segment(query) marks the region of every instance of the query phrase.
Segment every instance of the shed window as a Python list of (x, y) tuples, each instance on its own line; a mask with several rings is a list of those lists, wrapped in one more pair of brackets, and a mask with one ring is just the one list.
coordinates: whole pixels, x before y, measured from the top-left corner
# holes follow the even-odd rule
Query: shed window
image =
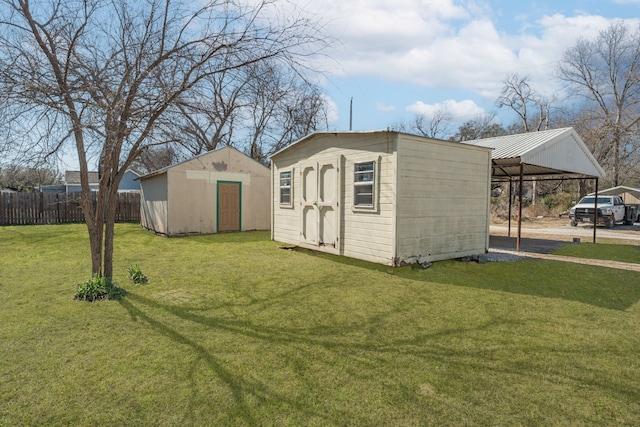
[(292, 201), (291, 200), (291, 171), (280, 172), (280, 204), (282, 205), (291, 206)]
[(356, 163), (354, 165), (354, 206), (359, 207), (374, 207), (375, 173), (375, 161), (370, 162)]

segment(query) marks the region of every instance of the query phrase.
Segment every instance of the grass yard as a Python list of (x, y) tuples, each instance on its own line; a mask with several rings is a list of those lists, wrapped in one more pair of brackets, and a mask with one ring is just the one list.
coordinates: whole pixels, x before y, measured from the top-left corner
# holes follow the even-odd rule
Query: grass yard
[(640, 263), (640, 246), (599, 243), (581, 243), (579, 244), (571, 244), (563, 246), (556, 250), (553, 254), (560, 255), (571, 256), (584, 258), (609, 260), (632, 263)]
[[(63, 426), (306, 425), (443, 425), (546, 426), (640, 425), (640, 273), (541, 260), (480, 264), (451, 261), (435, 263), (430, 269), (392, 268), (302, 250), (284, 251), (263, 232), (176, 238), (160, 238), (134, 224), (121, 224), (116, 227), (115, 282), (129, 292), (122, 301), (74, 302), (75, 284), (90, 278), (87, 236), (84, 225), (0, 227), (0, 426), (30, 425)], [(147, 285), (130, 285), (125, 271), (136, 262), (150, 279)], [(610, 251), (627, 251), (612, 244)]]

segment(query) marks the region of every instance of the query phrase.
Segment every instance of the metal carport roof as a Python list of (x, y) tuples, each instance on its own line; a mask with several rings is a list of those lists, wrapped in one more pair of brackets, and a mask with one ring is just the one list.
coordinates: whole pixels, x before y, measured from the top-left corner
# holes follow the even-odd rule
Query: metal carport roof
[[(543, 179), (577, 179), (588, 178), (595, 179), (596, 195), (598, 191), (598, 179), (605, 176), (605, 172), (574, 129), (569, 127), (551, 130), (511, 135), (464, 142), (473, 145), (492, 148), (492, 179), (498, 181), (508, 181), (510, 193), (509, 197), (511, 202), (511, 182), (517, 179), (519, 183), (518, 222), (518, 229), (516, 250), (520, 251), (523, 183), (524, 177), (530, 177), (534, 180)], [(596, 242), (596, 227), (594, 226), (593, 242)], [(511, 213), (509, 213), (509, 234), (510, 230)], [(594, 225), (596, 222), (597, 209), (594, 215)], [(509, 210), (512, 210), (510, 201)]]
[(499, 180), (520, 177), (522, 165), (522, 175), (533, 177), (545, 177), (554, 176), (558, 178), (600, 178), (606, 174), (577, 133), (573, 128), (562, 128), (552, 130), (526, 133), (464, 142), (474, 145), (492, 148), (493, 178)]

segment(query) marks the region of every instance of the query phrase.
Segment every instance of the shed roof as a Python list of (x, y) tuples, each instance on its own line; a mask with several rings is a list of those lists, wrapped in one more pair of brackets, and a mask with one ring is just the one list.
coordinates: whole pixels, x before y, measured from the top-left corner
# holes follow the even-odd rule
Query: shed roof
[(367, 131), (318, 131), (308, 134), (288, 145), (276, 152), (271, 155), (270, 158), (278, 157), (281, 153), (289, 151), (296, 148), (301, 145), (309, 141), (320, 137), (324, 135), (348, 135), (367, 134), (371, 134), (384, 133), (389, 131), (375, 130), (369, 130)]
[(525, 176), (561, 176), (565, 178), (579, 178), (584, 177), (599, 178), (604, 176), (605, 172), (574, 129), (570, 127), (545, 131), (533, 132), (464, 142), (473, 145), (492, 148), (492, 176), (499, 179), (519, 176), (521, 164)]
[[(319, 139), (327, 135), (345, 137), (357, 135), (368, 135), (372, 136), (381, 135), (387, 135), (391, 134), (396, 135), (403, 135), (414, 138), (418, 138), (427, 142), (436, 142), (440, 144), (459, 145), (459, 143), (457, 142), (426, 137), (418, 135), (386, 129), (388, 130), (374, 130), (352, 131), (320, 131), (314, 132), (303, 137), (278, 151), (270, 156), (271, 159), (278, 157), (282, 153), (297, 149), (300, 146), (313, 140)], [(478, 145), (478, 149), (484, 151), (485, 147)]]
[(207, 156), (215, 155), (215, 152), (219, 154), (224, 151), (232, 150), (236, 152), (241, 155), (250, 159), (255, 163), (263, 168), (268, 169), (268, 168), (259, 162), (242, 152), (233, 147), (229, 146), (225, 146), (196, 156), (186, 160), (151, 172), (136, 179), (142, 180), (157, 176), (166, 173), (171, 169), (189, 162), (200, 159)]

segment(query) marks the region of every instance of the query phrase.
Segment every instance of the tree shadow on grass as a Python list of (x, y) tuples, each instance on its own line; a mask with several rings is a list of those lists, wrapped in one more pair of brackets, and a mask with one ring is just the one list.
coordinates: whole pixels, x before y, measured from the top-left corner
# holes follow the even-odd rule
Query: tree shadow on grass
[[(240, 322), (231, 322), (192, 313), (189, 309), (170, 304), (163, 304), (133, 293), (128, 293), (126, 298), (119, 301), (120, 305), (125, 308), (132, 320), (145, 322), (154, 330), (177, 344), (185, 345), (193, 350), (198, 356), (198, 360), (203, 360), (219, 380), (223, 382), (231, 393), (237, 406), (236, 416), (242, 419), (249, 425), (258, 425), (259, 421), (253, 415), (254, 409), (249, 401), (249, 396), (257, 396), (260, 400), (274, 399), (291, 407), (305, 407), (304, 402), (298, 402), (257, 380), (235, 374), (225, 366), (225, 362), (204, 345), (179, 332), (155, 317), (150, 313), (154, 310), (171, 314), (178, 318), (208, 327), (214, 332), (219, 331), (230, 332), (243, 335), (247, 338), (257, 338), (273, 341), (276, 335), (272, 336), (247, 329), (248, 324)], [(321, 416), (321, 414), (306, 410), (306, 416)], [(232, 420), (235, 414), (228, 414)]]
[(585, 303), (593, 306), (624, 311), (640, 301), (640, 274), (636, 272), (557, 261), (527, 259), (510, 262), (493, 262), (482, 264), (452, 260), (436, 262), (428, 269), (423, 269), (418, 265), (399, 267), (391, 267), (340, 256), (296, 248), (297, 252), (305, 253), (310, 256), (319, 257), (339, 263), (389, 274), (411, 280), (498, 291)]
[[(156, 301), (131, 292), (121, 303), (133, 320), (145, 322), (156, 332), (177, 344), (190, 348), (209, 368), (212, 374), (227, 386), (237, 407), (236, 413), (228, 414), (229, 419), (241, 419), (249, 425), (261, 424), (258, 405), (269, 402), (281, 408), (287, 408), (281, 418), (323, 420), (329, 424), (340, 424), (347, 419), (356, 424), (369, 424), (372, 420), (358, 413), (358, 409), (329, 404), (318, 407), (305, 399), (312, 396), (321, 400), (327, 397), (315, 388), (319, 385), (315, 381), (305, 382), (304, 374), (287, 380), (296, 382), (295, 393), (287, 393), (278, 383), (272, 384), (266, 379), (271, 376), (261, 374), (261, 367), (271, 366), (260, 359), (261, 352), (275, 352), (283, 358), (280, 363), (283, 367), (295, 364), (303, 372), (309, 369), (320, 369), (326, 364), (326, 372), (331, 375), (340, 371), (346, 384), (355, 391), (366, 390), (368, 385), (389, 387), (386, 376), (379, 377), (379, 372), (394, 372), (403, 361), (410, 360), (422, 369), (438, 365), (441, 376), (434, 374), (431, 378), (435, 380), (472, 374), (479, 379), (488, 379), (496, 377), (521, 378), (531, 386), (531, 382), (543, 385), (550, 379), (578, 385), (586, 381), (578, 369), (568, 372), (563, 364), (544, 366), (545, 378), (541, 378), (539, 361), (536, 357), (526, 362), (508, 357), (496, 359), (492, 352), (504, 345), (504, 353), (508, 355), (510, 347), (517, 354), (523, 353), (523, 347), (536, 354), (553, 354), (555, 358), (572, 357), (573, 348), (557, 349), (554, 343), (539, 340), (534, 343), (527, 339), (522, 341), (512, 338), (488, 342), (487, 337), (501, 337), (519, 322), (497, 317), (457, 325), (441, 324), (430, 331), (410, 328), (394, 336), (379, 335), (375, 340), (363, 338), (373, 322), (385, 324), (385, 316), (414, 313), (413, 306), (417, 301), (402, 300), (368, 316), (359, 323), (351, 325), (336, 324), (320, 329), (310, 324), (303, 328), (292, 327), (285, 322), (266, 325), (245, 318), (231, 319), (193, 312), (191, 308)], [(225, 334), (239, 345), (248, 342), (248, 348), (259, 348), (254, 362), (245, 361), (240, 363), (251, 363), (256, 375), (248, 375), (241, 367), (237, 372), (206, 342), (200, 342), (177, 329), (189, 330), (193, 328), (198, 331), (195, 336), (210, 334)], [(619, 398), (632, 401), (638, 397), (638, 389), (630, 390), (625, 385), (602, 375), (592, 378), (589, 374), (591, 387), (612, 393)], [(299, 295), (290, 292), (284, 296), (292, 304), (299, 303)], [(423, 406), (424, 402), (410, 394), (404, 398), (414, 399), (410, 405)], [(351, 384), (350, 377), (355, 381), (365, 381), (365, 388)], [(362, 367), (356, 370), (343, 370), (343, 364)], [(388, 392), (398, 393), (398, 388), (391, 387)], [(505, 387), (498, 378), (495, 385)]]
[[(436, 343), (449, 337), (463, 336), (506, 326), (506, 320), (492, 319), (476, 324), (440, 328), (430, 333), (421, 333), (409, 338), (405, 335), (396, 339), (374, 341), (362, 339), (363, 331), (370, 329), (372, 323), (383, 323), (386, 316), (406, 311), (416, 301), (402, 301), (400, 305), (386, 307), (382, 313), (376, 313), (354, 325), (337, 324), (325, 327), (290, 327), (286, 324), (268, 326), (246, 320), (228, 319), (197, 313), (191, 308), (156, 301), (131, 292), (119, 303), (126, 309), (132, 320), (146, 323), (155, 331), (179, 345), (187, 346), (198, 356), (197, 360), (204, 361), (214, 376), (224, 383), (232, 395), (237, 408), (233, 414), (227, 414), (229, 418), (243, 419), (247, 425), (259, 425), (262, 421), (257, 413), (257, 402), (276, 402), (277, 406), (290, 409), (293, 419), (323, 420), (331, 424), (341, 425), (346, 419), (355, 424), (369, 424), (371, 420), (366, 415), (358, 414), (358, 409), (329, 404), (319, 406), (306, 400), (304, 396), (314, 396), (318, 385), (315, 381), (306, 382), (303, 375), (286, 381), (300, 382), (293, 396), (264, 380), (259, 368), (263, 364), (263, 360), (255, 360), (256, 375), (248, 375), (241, 369), (237, 373), (205, 343), (199, 342), (169, 325), (184, 322), (182, 327), (192, 327), (210, 334), (226, 334), (238, 343), (259, 342), (262, 347), (297, 360), (281, 360), (282, 367), (295, 365), (303, 372), (310, 368), (324, 370), (318, 367), (326, 364), (326, 371), (341, 370), (334, 365), (336, 358), (362, 365), (363, 358), (369, 361), (368, 366), (375, 366), (382, 372), (392, 371), (399, 357), (428, 358), (447, 365), (468, 364), (468, 360), (477, 350), (472, 351), (451, 349)], [(366, 371), (352, 372), (346, 375), (356, 375), (359, 381), (362, 375), (375, 383), (381, 380)], [(289, 292), (282, 295), (293, 304), (298, 297)], [(317, 355), (328, 353), (332, 355), (329, 361)], [(264, 307), (264, 301), (254, 303)]]

